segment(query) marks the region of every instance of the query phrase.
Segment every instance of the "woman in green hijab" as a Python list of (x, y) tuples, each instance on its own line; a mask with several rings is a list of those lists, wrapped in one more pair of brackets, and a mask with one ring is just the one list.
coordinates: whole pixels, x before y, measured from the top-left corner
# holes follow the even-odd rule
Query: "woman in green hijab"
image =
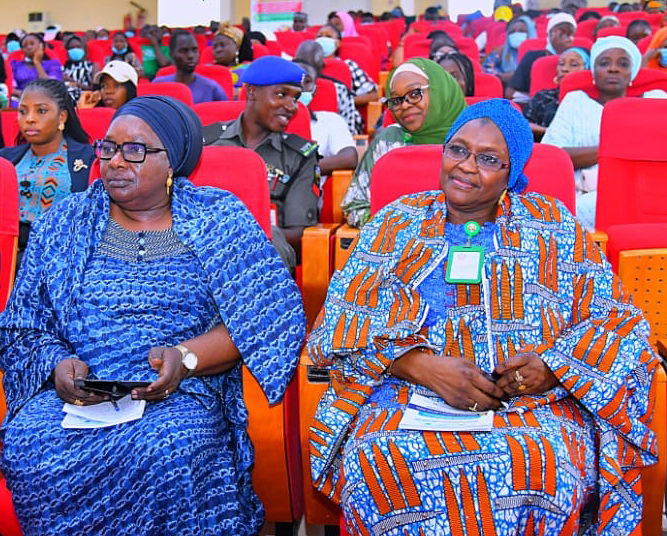
[(466, 105), (463, 94), (457, 82), (435, 62), (422, 58), (413, 58), (394, 69), (388, 80), (386, 90), (388, 107), (397, 122), (382, 130), (376, 135), (355, 171), (353, 178), (341, 204), (349, 226), (362, 227), (370, 218), (370, 179), (372, 167), (380, 157), (394, 148), (415, 144), (442, 144), (452, 124)]

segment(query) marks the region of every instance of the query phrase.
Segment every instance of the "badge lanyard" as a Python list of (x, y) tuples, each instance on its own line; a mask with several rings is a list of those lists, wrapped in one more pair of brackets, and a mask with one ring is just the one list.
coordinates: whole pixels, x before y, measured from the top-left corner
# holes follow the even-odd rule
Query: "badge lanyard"
[(480, 284), (484, 258), (484, 248), (481, 246), (471, 246), (471, 239), (480, 232), (480, 225), (474, 221), (469, 221), (463, 225), (465, 232), (468, 237), (467, 242), (465, 246), (450, 246), (448, 256), (447, 268), (445, 278), (445, 282), (450, 283)]

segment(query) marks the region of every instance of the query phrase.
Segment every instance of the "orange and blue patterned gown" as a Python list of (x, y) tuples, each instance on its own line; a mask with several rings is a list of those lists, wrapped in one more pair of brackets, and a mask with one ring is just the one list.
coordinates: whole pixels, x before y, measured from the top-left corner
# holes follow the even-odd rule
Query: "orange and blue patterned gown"
[[(653, 411), (654, 372), (659, 363), (647, 341), (648, 325), (626, 295), (597, 246), (560, 202), (537, 194), (509, 194), (499, 208), (495, 224), (486, 224), (475, 241), (486, 248), (481, 285), (449, 284), (443, 280), (448, 248), (466, 241), (460, 226), (446, 224), (446, 204), (442, 192), (427, 192), (401, 198), (377, 214), (363, 230), (345, 269), (333, 276), (326, 302), (309, 338), (308, 352), (316, 364), (330, 369), (331, 382), (319, 406), (310, 435), (312, 479), (318, 488), (341, 505), (351, 535), (546, 535), (639, 534), (642, 506), (639, 468), (656, 462), (656, 439), (647, 426)], [(543, 395), (525, 395), (509, 400), (509, 407), (496, 413), (492, 431), (459, 433), (405, 430), (397, 428), (412, 393), (435, 397), (434, 392), (385, 373), (391, 362), (413, 347), (427, 347), (436, 354), (468, 359), (487, 372), (522, 349), (536, 351), (561, 382)]]

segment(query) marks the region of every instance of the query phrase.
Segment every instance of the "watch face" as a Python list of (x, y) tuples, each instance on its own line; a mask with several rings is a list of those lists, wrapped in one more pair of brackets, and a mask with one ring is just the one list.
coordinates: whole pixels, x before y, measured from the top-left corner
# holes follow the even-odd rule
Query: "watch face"
[(196, 368), (198, 360), (196, 355), (194, 353), (190, 352), (184, 355), (182, 362), (183, 364), (188, 370), (193, 370)]

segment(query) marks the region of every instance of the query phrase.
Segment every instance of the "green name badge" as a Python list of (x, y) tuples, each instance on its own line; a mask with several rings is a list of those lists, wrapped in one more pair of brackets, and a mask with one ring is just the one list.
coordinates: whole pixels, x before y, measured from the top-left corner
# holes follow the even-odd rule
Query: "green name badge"
[(484, 257), (484, 248), (480, 246), (451, 246), (449, 250), (447, 268), (445, 278), (447, 283), (479, 284), (481, 281), (482, 270)]

